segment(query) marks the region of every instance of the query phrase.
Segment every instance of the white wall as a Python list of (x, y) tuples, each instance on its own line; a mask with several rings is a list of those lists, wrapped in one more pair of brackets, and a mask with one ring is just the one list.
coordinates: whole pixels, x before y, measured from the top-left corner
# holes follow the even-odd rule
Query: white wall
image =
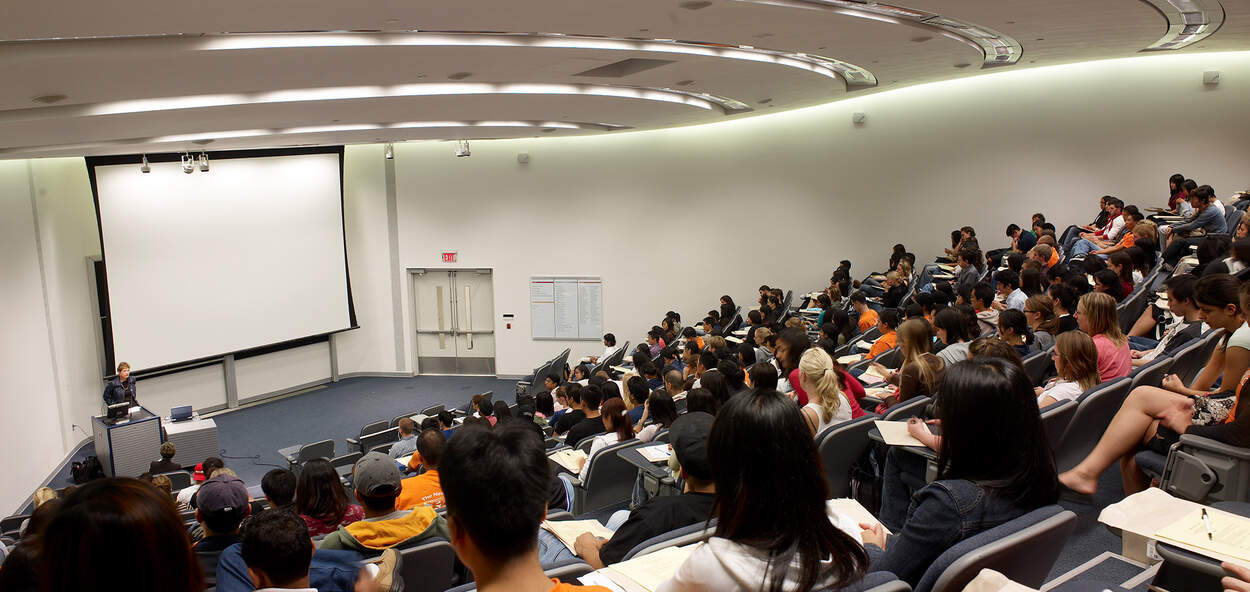
[(30, 183), (30, 164), (25, 161), (0, 161), (0, 254), (0, 284), (3, 288), (5, 315), (4, 329), (0, 331), (0, 375), (5, 385), (0, 391), (0, 434), (4, 434), (4, 454), (0, 454), (0, 483), (0, 511), (7, 513), (29, 495), (61, 457), (64, 445), (61, 429), (47, 429), (59, 423), (58, 399), (50, 338), (53, 332), (45, 308)]
[[(459, 250), (459, 267), (493, 267), (499, 373), (522, 374), (567, 344), (529, 339), (527, 277), (548, 274), (603, 275), (605, 329), (636, 342), (669, 309), (677, 309), (688, 323), (699, 318), (726, 292), (748, 307), (759, 283), (803, 291), (821, 286), (840, 258), (852, 259), (856, 278), (885, 265), (891, 243), (901, 241), (925, 260), (947, 245), (950, 230), (966, 223), (978, 228), (987, 249), (1007, 244), (1002, 229), (1040, 209), (1059, 225), (1093, 218), (1098, 197), (1110, 193), (1143, 206), (1164, 204), (1167, 176), (1176, 171), (1214, 186), (1223, 197), (1250, 184), (1244, 166), (1250, 120), (1244, 116), (1250, 84), (1250, 53), (1153, 57), (1003, 73), (876, 94), (803, 110), (697, 127), (590, 137), (473, 142), (471, 158), (455, 158), (448, 143), (397, 144), (401, 257), (405, 267), (446, 267), (439, 258), (441, 249)], [(1223, 70), (1222, 84), (1213, 90), (1200, 84), (1204, 68)], [(599, 343), (573, 342), (575, 355), (601, 351)], [(863, 128), (850, 124), (854, 111), (868, 114)], [(517, 314), (512, 330), (503, 329), (504, 313)], [(531, 155), (528, 166), (515, 161), (521, 151)]]
[[(527, 279), (533, 274), (603, 275), (605, 329), (634, 342), (670, 308), (694, 322), (726, 292), (748, 307), (760, 282), (801, 291), (822, 285), (838, 259), (852, 258), (856, 277), (884, 265), (890, 245), (899, 240), (926, 260), (944, 246), (950, 229), (968, 223), (979, 229), (987, 248), (1005, 244), (1001, 228), (1040, 209), (1059, 225), (1092, 218), (1098, 196), (1109, 193), (1143, 206), (1163, 204), (1167, 177), (1177, 171), (1215, 187), (1222, 197), (1246, 186), (1250, 53), (1165, 55), (1033, 70), (999, 71), (984, 76), (869, 95), (814, 108), (695, 127), (588, 137), (472, 142), (473, 157), (456, 159), (448, 142), (396, 145), (396, 260), (392, 266), (386, 166), (380, 146), (348, 146), (345, 159), (345, 219), (350, 275), (360, 329), (336, 337), (340, 373), (412, 373), (413, 347), (406, 267), (440, 268), (440, 250), (457, 249), (461, 268), (493, 267), (499, 374), (522, 374), (568, 344), (529, 339)], [(12, 510), (80, 437), (70, 430), (99, 410), (100, 384), (86, 258), (99, 253), (95, 218), (81, 158), (0, 162), (0, 293), (8, 313), (0, 342), (0, 373), (11, 386), (0, 391), (0, 427), (5, 448), (26, 453), (0, 459), (0, 512)], [(241, 361), (242, 396), (303, 384), (321, 373), (323, 349), (312, 348)], [(219, 366), (140, 385), (161, 408), (187, 395), (202, 403), (225, 401)], [(1222, 70), (1222, 84), (1205, 89), (1200, 78), (1204, 69)], [(601, 351), (597, 342), (574, 342), (577, 355)], [(851, 125), (852, 112), (867, 113), (866, 126)], [(511, 331), (502, 325), (506, 313), (517, 315)], [(528, 166), (516, 162), (519, 151), (532, 155)], [(47, 287), (40, 282), (40, 253)]]

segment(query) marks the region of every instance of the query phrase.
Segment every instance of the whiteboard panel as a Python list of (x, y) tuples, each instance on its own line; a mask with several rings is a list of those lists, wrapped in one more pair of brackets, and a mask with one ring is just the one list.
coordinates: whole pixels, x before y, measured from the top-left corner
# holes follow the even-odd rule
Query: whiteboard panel
[(190, 405), (197, 410), (209, 407), (218, 407), (226, 405), (226, 389), (223, 368), (219, 363), (207, 366), (168, 374), (156, 377), (136, 380), (136, 395), (140, 404), (154, 413), (163, 416), (168, 415), (172, 407)]
[(602, 280), (598, 277), (558, 277), (544, 276), (530, 278), (531, 336), (536, 339), (577, 340), (600, 340), (602, 335)]
[(241, 401), (255, 396), (274, 393), (296, 385), (302, 385), (330, 378), (329, 348), (328, 343), (317, 343), (309, 345), (236, 360), (235, 365), (235, 374), (238, 397)]

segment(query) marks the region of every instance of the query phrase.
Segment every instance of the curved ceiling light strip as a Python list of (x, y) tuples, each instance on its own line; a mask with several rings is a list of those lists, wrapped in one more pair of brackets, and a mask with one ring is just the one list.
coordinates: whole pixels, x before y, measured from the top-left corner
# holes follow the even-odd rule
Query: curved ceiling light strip
[(378, 124), (356, 124), (278, 128), (264, 128), (167, 135), (142, 138), (127, 138), (69, 145), (48, 145), (9, 147), (0, 149), (0, 153), (24, 153), (68, 150), (91, 149), (105, 147), (138, 145), (196, 143), (196, 150), (216, 140), (324, 133), (339, 133), (357, 131), (378, 131), (416, 129), (485, 128), (531, 128), (537, 131), (547, 132), (562, 129), (601, 132), (634, 129), (630, 126), (597, 122), (533, 121), (412, 121)]
[(326, 31), (289, 33), (229, 33), (195, 36), (135, 37), (24, 41), (19, 43), (63, 44), (68, 48), (87, 46), (93, 54), (102, 51), (128, 51), (123, 48), (112, 48), (101, 43), (120, 38), (134, 45), (136, 41), (161, 44), (155, 51), (220, 51), (289, 48), (405, 46), (476, 47), (523, 47), (648, 52), (711, 57), (772, 64), (800, 69), (843, 81), (848, 91), (876, 86), (877, 78), (871, 71), (854, 64), (826, 56), (759, 48), (753, 46), (664, 39), (628, 38), (550, 33), (423, 31), (367, 33)]
[(897, 5), (860, 0), (734, 0), (740, 2), (829, 11), (848, 16), (916, 27), (939, 33), (954, 40), (962, 42), (980, 50), (984, 56), (982, 67), (989, 67), (1016, 64), (1022, 56), (1022, 46), (1014, 38), (995, 30), (963, 20)]
[(60, 117), (80, 117), (134, 114), (162, 111), (264, 104), (406, 97), (524, 94), (535, 95), (575, 95), (637, 99), (682, 104), (709, 110), (719, 110), (726, 115), (748, 112), (753, 109), (741, 101), (709, 94), (665, 88), (613, 85), (533, 83), (415, 83), (389, 86), (365, 86), (292, 89), (254, 93), (237, 93), (127, 100), (87, 104), (0, 111), (0, 122), (24, 121)]
[(1143, 52), (1181, 49), (1206, 38), (1215, 33), (1223, 24), (1225, 17), (1225, 11), (1219, 0), (1143, 0), (1161, 12), (1168, 21), (1168, 30), (1162, 38), (1142, 50)]

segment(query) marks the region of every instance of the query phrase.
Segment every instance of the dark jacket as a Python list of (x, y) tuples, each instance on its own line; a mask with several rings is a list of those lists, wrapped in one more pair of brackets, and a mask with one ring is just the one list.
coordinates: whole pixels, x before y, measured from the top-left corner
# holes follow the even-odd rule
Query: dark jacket
[(870, 559), (870, 571), (890, 571), (913, 586), (917, 584), (931, 563), (945, 551), (962, 540), (1021, 516), (1035, 509), (1016, 506), (1010, 502), (999, 498), (972, 481), (957, 479), (936, 481), (918, 490), (912, 498), (903, 527), (887, 540), (887, 547), (884, 551), (874, 545), (866, 546)]
[(104, 389), (103, 396), (106, 405), (111, 405), (127, 401), (134, 403), (136, 400), (135, 379), (132, 375), (124, 384), (116, 377), (109, 381)]

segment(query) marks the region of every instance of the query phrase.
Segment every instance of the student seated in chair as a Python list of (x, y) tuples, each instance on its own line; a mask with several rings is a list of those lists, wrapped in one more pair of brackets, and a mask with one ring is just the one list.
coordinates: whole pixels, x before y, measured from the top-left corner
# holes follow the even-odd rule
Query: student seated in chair
[(431, 537), (448, 538), (446, 521), (429, 506), (418, 506), (411, 510), (396, 510), (396, 501), (402, 490), (402, 474), (392, 458), (377, 452), (370, 452), (357, 461), (352, 472), (356, 498), (363, 506), (365, 518), (331, 532), (321, 541), (320, 549), (348, 549), (368, 553), (378, 553), (388, 548), (407, 546)]
[(389, 456), (394, 459), (412, 455), (416, 449), (416, 423), (410, 418), (404, 417), (398, 423), (399, 440), (392, 444), (389, 450)]
[(219, 470), (214, 477), (206, 481), (201, 487), (197, 496), (196, 520), (202, 525), (205, 537), (192, 547), (195, 552), (206, 577), (206, 584), (210, 586), (214, 585), (216, 566), (221, 552), (240, 540), (239, 531), (240, 524), (250, 514), (250, 504), (247, 489), (242, 480)]
[(545, 517), (551, 474), (542, 440), (532, 428), (519, 422), (505, 422), (492, 430), (474, 426), (462, 428), (448, 446), (442, 462), (457, 469), (446, 473), (442, 483), (447, 504), (447, 527), (451, 544), (460, 560), (473, 574), (477, 589), (482, 592), (608, 592), (606, 588), (563, 584), (546, 577), (539, 561), (537, 538), (540, 523)]
[[(914, 587), (934, 560), (959, 541), (1058, 501), (1059, 485), (1032, 388), (1026, 374), (1013, 363), (997, 359), (984, 358), (957, 363), (949, 369), (934, 404), (943, 433), (940, 439), (937, 482), (908, 484), (909, 465), (925, 465), (922, 457), (894, 449), (887, 454), (880, 517), (883, 524), (895, 533), (887, 538), (880, 525), (865, 525), (861, 537), (871, 559), (871, 571), (890, 571)], [(907, 430), (915, 436), (931, 436), (924, 421), (911, 419)]]
[(899, 314), (897, 309), (891, 308), (887, 308), (882, 310), (878, 317), (877, 327), (881, 333), (881, 337), (876, 340), (872, 345), (866, 356), (867, 359), (872, 359), (894, 348), (897, 344), (897, 336), (896, 329), (899, 323)]
[(408, 468), (414, 470), (424, 468), (424, 472), (419, 475), (402, 480), (400, 494), (395, 503), (395, 510), (409, 509), (419, 505), (428, 505), (437, 510), (445, 507), (444, 499), (440, 484), (439, 463), (447, 441), (440, 430), (430, 429), (424, 431), (417, 437), (416, 452), (409, 461)]
[(598, 386), (590, 385), (580, 391), (582, 406), (584, 413), (582, 419), (568, 429), (565, 439), (566, 444), (575, 447), (585, 438), (605, 432), (604, 423), (599, 409), (602, 399), (602, 391)]
[(176, 453), (176, 449), (173, 443), (168, 441), (161, 444), (159, 451), (162, 460), (151, 462), (149, 468), (148, 472), (154, 475), (181, 470), (181, 466), (172, 460)]
[(860, 333), (866, 332), (877, 325), (878, 317), (878, 313), (867, 306), (867, 298), (863, 292), (857, 291), (851, 295), (850, 300), (853, 308), (858, 316), (858, 327)]
[(998, 311), (992, 308), (995, 291), (987, 282), (980, 282), (973, 287), (970, 302), (976, 315), (980, 335), (985, 335), (994, 332), (997, 328)]
[[(716, 500), (716, 489), (707, 457), (707, 440), (715, 417), (706, 413), (693, 412), (682, 416), (672, 424), (669, 432), (673, 451), (680, 466), (679, 472), (684, 484), (682, 495), (653, 497), (633, 510), (621, 510), (613, 514), (607, 522), (607, 527), (616, 533), (609, 539), (597, 538), (588, 531), (577, 538), (574, 553), (596, 569), (619, 562), (638, 544), (657, 536), (693, 524), (707, 522)], [(545, 567), (575, 556), (556, 537), (546, 530), (539, 530), (540, 559)]]

